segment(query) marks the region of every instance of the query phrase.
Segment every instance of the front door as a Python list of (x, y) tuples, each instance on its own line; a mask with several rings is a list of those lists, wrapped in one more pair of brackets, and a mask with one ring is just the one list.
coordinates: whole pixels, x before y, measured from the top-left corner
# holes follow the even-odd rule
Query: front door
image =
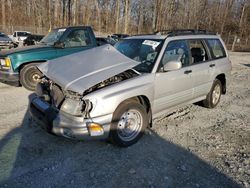
[[(178, 40), (169, 42), (168, 46), (167, 46), (161, 61), (160, 66), (156, 74), (155, 79), (155, 92), (154, 103), (153, 114), (156, 114), (177, 105), (191, 100), (193, 96), (193, 91), (192, 87), (193, 83), (192, 76), (192, 71), (189, 65), (190, 59), (190, 55), (188, 46), (186, 40)], [(182, 61), (182, 68), (178, 70), (169, 71), (164, 73), (163, 66), (167, 63), (172, 61)]]

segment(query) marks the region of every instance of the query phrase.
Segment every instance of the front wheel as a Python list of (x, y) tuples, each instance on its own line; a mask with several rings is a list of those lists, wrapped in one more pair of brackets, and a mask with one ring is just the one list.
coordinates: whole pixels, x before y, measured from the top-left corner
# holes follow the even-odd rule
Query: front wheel
[(127, 100), (120, 104), (114, 113), (111, 125), (110, 135), (109, 136), (112, 143), (119, 146), (123, 147), (127, 147), (134, 144), (141, 138), (144, 133), (145, 130), (148, 125), (148, 120), (147, 113), (143, 105), (142, 105), (136, 101), (132, 100)]
[(206, 98), (203, 102), (204, 106), (208, 108), (215, 108), (218, 104), (220, 100), (222, 92), (222, 85), (220, 81), (221, 80), (215, 79), (211, 89)]
[(36, 87), (36, 86), (42, 75), (42, 73), (38, 70), (36, 66), (40, 64), (38, 63), (31, 63), (27, 65), (26, 65), (21, 69), (20, 74), (20, 82), (22, 86), (23, 86), (27, 89), (31, 91), (35, 91)]

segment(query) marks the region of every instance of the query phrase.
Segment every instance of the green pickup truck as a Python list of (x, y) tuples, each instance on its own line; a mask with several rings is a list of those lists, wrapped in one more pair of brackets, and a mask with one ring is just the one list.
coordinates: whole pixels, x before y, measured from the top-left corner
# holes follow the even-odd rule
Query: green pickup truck
[(97, 45), (95, 36), (91, 27), (87, 26), (78, 26), (76, 27), (72, 27), (58, 28), (53, 30), (46, 36), (40, 41), (39, 45), (32, 46), (13, 49), (4, 51), (0, 51), (0, 82), (6, 83), (11, 85), (18, 86), (22, 85), (27, 89), (32, 91), (35, 90), (36, 84), (42, 75), (40, 71), (35, 67), (38, 65), (49, 60), (84, 50), (98, 46)]

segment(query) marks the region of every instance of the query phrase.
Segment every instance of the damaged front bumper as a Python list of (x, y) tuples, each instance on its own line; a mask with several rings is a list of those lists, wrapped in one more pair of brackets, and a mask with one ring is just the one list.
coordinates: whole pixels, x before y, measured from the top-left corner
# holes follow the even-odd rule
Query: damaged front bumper
[[(36, 97), (31, 101), (30, 106), (30, 112), (34, 120), (45, 129), (49, 132), (61, 136), (72, 139), (83, 140), (103, 139), (107, 139), (109, 135), (110, 128), (110, 124), (112, 119), (112, 114), (107, 115), (95, 118), (84, 119), (83, 117), (77, 117), (61, 112), (57, 109), (53, 107), (48, 103), (44, 101), (38, 97)], [(90, 126), (94, 125), (92, 124), (101, 126), (103, 130), (102, 134), (98, 134), (91, 132)]]

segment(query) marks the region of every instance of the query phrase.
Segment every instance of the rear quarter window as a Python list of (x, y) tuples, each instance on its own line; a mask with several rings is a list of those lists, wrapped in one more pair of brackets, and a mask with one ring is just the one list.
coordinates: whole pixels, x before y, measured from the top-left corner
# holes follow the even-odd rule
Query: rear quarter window
[(209, 47), (211, 51), (211, 54), (214, 59), (222, 58), (226, 57), (226, 53), (224, 48), (220, 40), (218, 39), (207, 39), (207, 42)]

